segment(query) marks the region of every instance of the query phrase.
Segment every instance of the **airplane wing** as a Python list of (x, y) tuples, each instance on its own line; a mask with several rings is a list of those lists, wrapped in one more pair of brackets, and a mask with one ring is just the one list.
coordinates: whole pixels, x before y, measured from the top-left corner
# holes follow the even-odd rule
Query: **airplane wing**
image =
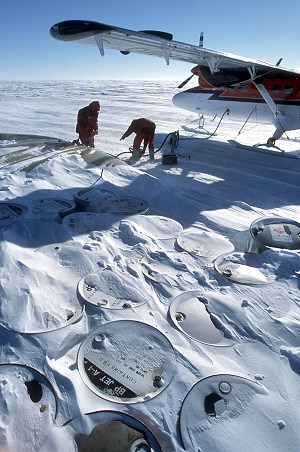
[(176, 60), (208, 67), (212, 74), (222, 69), (235, 70), (247, 69), (252, 79), (266, 73), (273, 76), (280, 75), (290, 76), (291, 78), (300, 77), (300, 73), (292, 70), (282, 68), (277, 65), (273, 65), (263, 61), (246, 58), (228, 53), (213, 50), (198, 46), (180, 42), (173, 40), (173, 35), (168, 33), (150, 30), (142, 31), (136, 31), (108, 25), (97, 22), (80, 20), (68, 20), (56, 24), (51, 27), (50, 33), (53, 38), (64, 41), (72, 41), (84, 44), (97, 46), (103, 57), (105, 48), (118, 50), (125, 55), (132, 53), (161, 57), (169, 64), (170, 60)]

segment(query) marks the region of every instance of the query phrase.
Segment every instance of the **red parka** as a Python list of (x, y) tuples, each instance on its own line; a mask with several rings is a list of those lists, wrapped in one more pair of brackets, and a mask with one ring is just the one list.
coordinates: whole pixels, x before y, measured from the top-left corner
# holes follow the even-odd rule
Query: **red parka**
[(132, 134), (133, 132), (137, 134), (142, 133), (149, 135), (154, 135), (156, 126), (154, 122), (152, 120), (145, 118), (140, 118), (138, 119), (134, 119), (130, 125), (127, 130), (123, 135), (124, 139), (125, 138)]
[(98, 116), (100, 109), (100, 105), (99, 101), (94, 101), (87, 106), (83, 108), (78, 111), (77, 120), (76, 131), (80, 136), (84, 137), (88, 137), (93, 136), (98, 134)]

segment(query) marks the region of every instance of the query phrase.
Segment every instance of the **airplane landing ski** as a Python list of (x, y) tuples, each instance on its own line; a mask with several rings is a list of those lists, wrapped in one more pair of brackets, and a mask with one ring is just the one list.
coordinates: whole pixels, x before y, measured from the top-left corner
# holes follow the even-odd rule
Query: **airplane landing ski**
[(228, 140), (228, 143), (238, 148), (250, 151), (252, 151), (260, 153), (264, 153), (278, 156), (290, 158), (299, 159), (300, 157), (300, 152), (299, 150), (289, 151), (285, 151), (281, 149), (276, 146), (268, 147), (266, 145), (258, 144), (252, 146), (243, 144), (237, 141), (233, 140)]

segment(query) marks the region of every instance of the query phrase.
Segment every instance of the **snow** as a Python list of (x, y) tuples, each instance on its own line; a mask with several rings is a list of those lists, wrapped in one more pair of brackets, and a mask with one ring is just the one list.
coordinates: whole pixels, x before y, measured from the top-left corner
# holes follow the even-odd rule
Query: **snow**
[[(170, 103), (179, 82), (47, 81), (43, 82), (0, 82), (1, 134), (32, 134), (74, 141), (77, 110), (95, 100), (100, 100), (101, 108), (95, 152), (105, 152), (126, 161), (132, 136), (124, 142), (119, 140), (133, 118), (149, 117), (157, 123), (156, 148), (160, 147), (168, 133), (179, 130), (176, 165), (162, 165), (162, 152), (170, 153), (168, 139), (151, 163), (146, 156), (132, 165), (100, 166), (85, 162), (78, 151), (57, 154), (29, 171), (23, 171), (32, 160), (3, 165), (3, 155), (17, 149), (1, 148), (0, 200), (28, 207), (23, 215), (1, 221), (0, 314), (1, 336), (0, 395), (0, 448), (4, 451), (77, 451), (75, 435), (89, 435), (97, 425), (119, 420), (143, 431), (153, 450), (168, 452), (254, 451), (299, 452), (300, 299), (299, 292), (299, 253), (295, 250), (269, 248), (258, 254), (247, 253), (250, 225), (260, 217), (281, 217), (299, 222), (299, 159), (236, 148), (226, 140), (237, 140), (249, 145), (265, 141), (273, 132), (273, 126), (262, 124), (233, 122), (224, 117), (215, 135), (208, 137), (217, 127), (218, 119), (204, 121), (208, 134), (198, 128), (198, 117), (175, 107)], [(54, 207), (44, 212), (34, 207), (42, 200), (64, 199), (71, 203), (88, 187), (101, 194), (102, 199), (90, 202), (87, 212), (71, 213), (62, 220)], [(128, 199), (140, 198), (149, 209), (143, 214), (118, 215), (100, 210), (112, 196)], [(106, 374), (102, 376), (102, 390), (88, 383), (83, 361), (87, 356), (103, 364)], [(131, 378), (130, 390), (138, 392), (132, 399), (120, 400), (109, 387), (117, 373), (122, 384)], [(288, 135), (296, 140), (281, 139), (278, 145), (289, 153), (300, 149), (296, 131)], [(220, 332), (217, 343), (209, 344), (209, 327)], [(36, 388), (28, 388), (32, 381), (39, 382)], [(207, 329), (200, 332), (197, 322)]]

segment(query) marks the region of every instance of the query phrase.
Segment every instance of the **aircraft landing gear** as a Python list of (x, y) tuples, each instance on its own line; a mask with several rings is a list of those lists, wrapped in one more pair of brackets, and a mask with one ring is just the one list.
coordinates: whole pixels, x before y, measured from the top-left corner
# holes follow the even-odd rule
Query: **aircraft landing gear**
[(274, 137), (270, 137), (267, 141), (266, 145), (269, 147), (275, 147), (273, 146), (277, 147), (275, 145), (276, 139)]

